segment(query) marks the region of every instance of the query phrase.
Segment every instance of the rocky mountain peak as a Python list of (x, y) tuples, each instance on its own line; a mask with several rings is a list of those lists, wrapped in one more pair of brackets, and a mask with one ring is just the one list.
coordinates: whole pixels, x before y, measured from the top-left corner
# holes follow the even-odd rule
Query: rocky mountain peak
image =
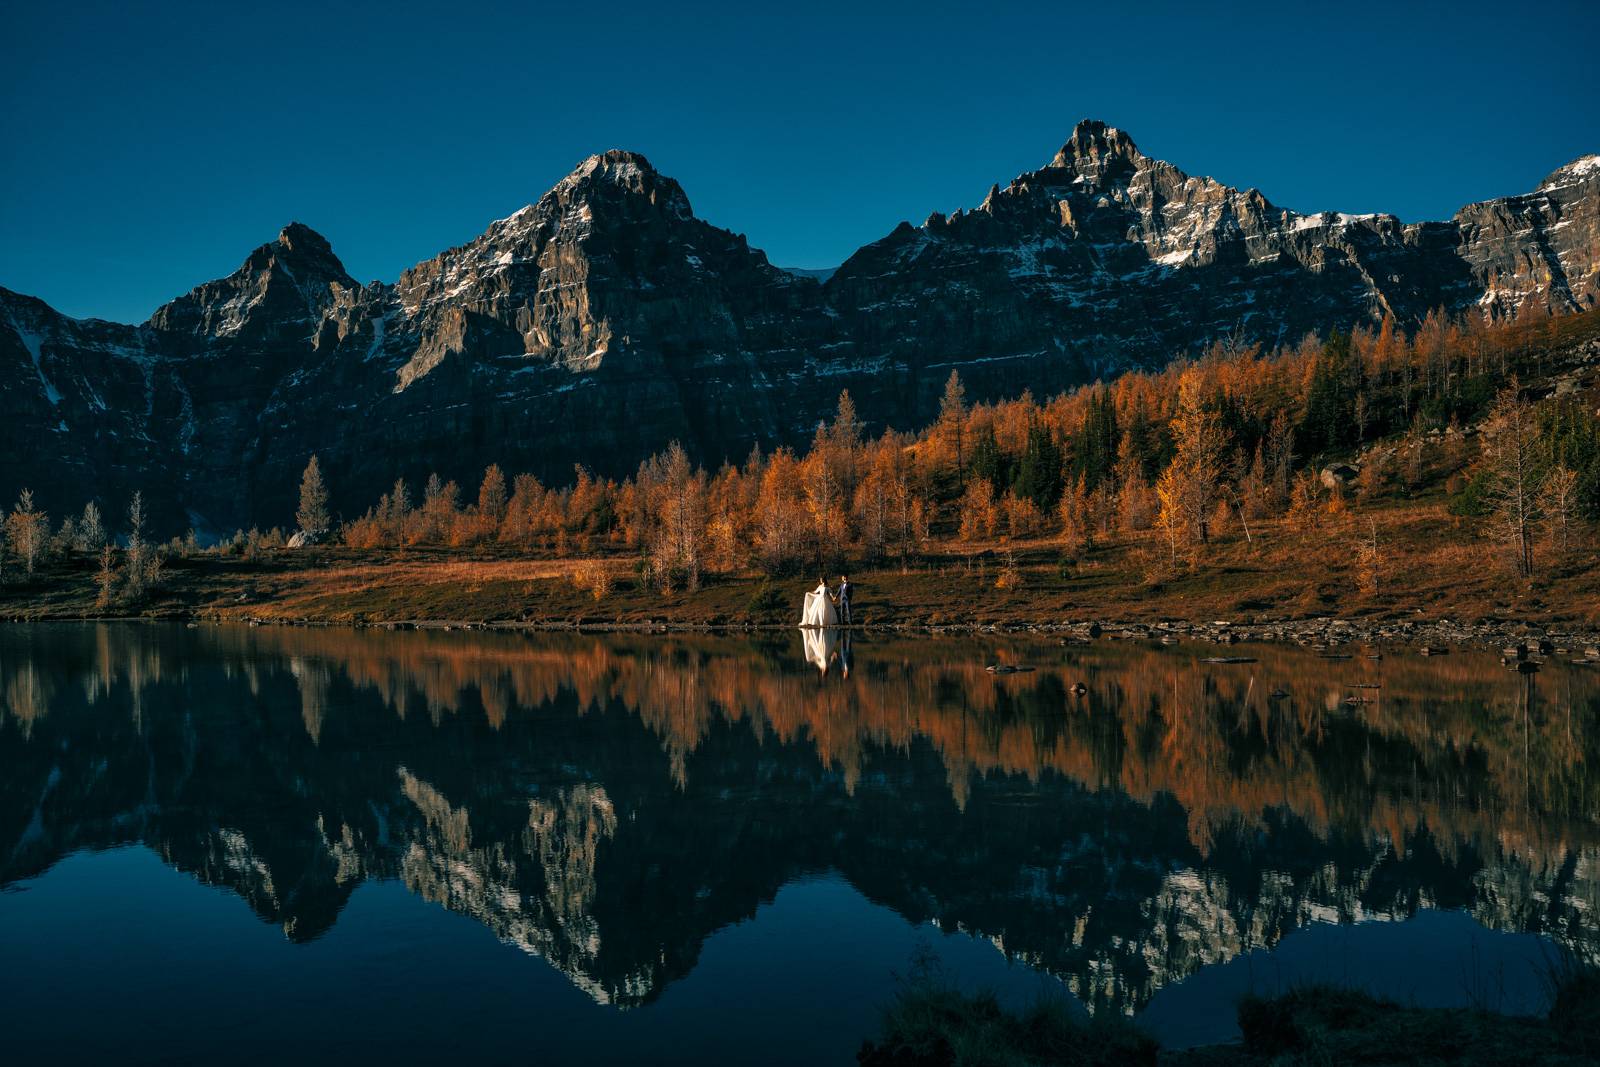
[(589, 156), (551, 190), (541, 202), (552, 200), (556, 202), (607, 200), (642, 200), (667, 214), (681, 218), (692, 218), (692, 211), (686, 195), (676, 181), (659, 173), (642, 154), (620, 149)]
[(348, 274), (326, 238), (303, 223), (291, 222), (282, 228), (273, 241), (257, 247), (231, 276), (210, 284), (217, 285), (275, 274), (300, 286), (323, 286), (332, 283), (355, 288), (357, 284)]
[(1541, 193), (1545, 193), (1590, 181), (1600, 181), (1600, 154), (1590, 154), (1578, 158), (1553, 172), (1541, 183), (1537, 191)]
[(320, 260), (333, 267), (334, 273), (343, 274), (344, 270), (342, 264), (335, 255), (330, 244), (325, 237), (308, 226), (293, 220), (278, 233), (275, 243), (281, 250), (280, 254), (312, 260)]
[[(652, 218), (680, 221), (694, 218), (687, 196), (676, 181), (659, 173), (641, 153), (615, 149), (589, 156), (549, 190), (540, 199), (497, 221), (476, 242), (444, 253), (446, 257), (459, 252), (498, 255), (501, 247), (536, 245), (557, 235), (581, 238), (591, 233), (598, 217), (603, 223), (628, 224)], [(411, 280), (402, 276), (402, 287), (410, 286)]]
[(253, 320), (261, 320), (275, 332), (282, 324), (316, 321), (336, 289), (359, 289), (359, 284), (348, 274), (325, 237), (300, 222), (291, 222), (281, 230), (276, 239), (255, 249), (232, 275), (200, 286), (156, 311), (149, 324), (163, 330), (209, 336), (237, 335)]
[(1129, 174), (1146, 160), (1128, 134), (1101, 121), (1086, 119), (1076, 125), (1071, 136), (1050, 162), (1049, 168), (1070, 170), (1087, 180), (1099, 181), (1109, 177)]
[(643, 154), (623, 149), (612, 149), (605, 152), (590, 155), (569, 174), (566, 180), (574, 182), (592, 178), (627, 185), (638, 183), (647, 178), (658, 180), (663, 178)]

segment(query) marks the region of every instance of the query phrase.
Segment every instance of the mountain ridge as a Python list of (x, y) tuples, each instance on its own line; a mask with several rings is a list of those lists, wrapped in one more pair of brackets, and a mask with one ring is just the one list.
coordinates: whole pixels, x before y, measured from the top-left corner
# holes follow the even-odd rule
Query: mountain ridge
[(615, 476), (676, 438), (707, 464), (803, 439), (847, 387), (868, 424), (912, 427), (931, 417), (945, 376), (959, 369), (975, 400), (1022, 392), (1049, 393), (1198, 350), (1224, 336), (1281, 345), (1310, 333), (1374, 324), (1386, 314), (1409, 326), (1435, 308), (1496, 316), (1581, 310), (1600, 300), (1600, 156), (1582, 156), (1552, 171), (1533, 192), (1466, 205), (1448, 222), (1403, 223), (1389, 214), (1300, 213), (1145, 155), (1122, 129), (1086, 119), (1043, 167), (994, 186), (976, 207), (897, 226), (821, 279), (778, 267), (743, 237), (697, 217), (683, 188), (638, 153), (615, 149), (590, 156), (535, 201), (387, 282), (357, 283), (319, 232), (293, 221), (230, 274), (169, 301), (138, 327), (63, 316), (41, 302), (0, 288), (0, 485), (6, 495), (31, 484), (56, 511), (96, 496), (115, 507), (143, 485), (158, 517), (215, 531), (284, 521), (300, 466), (319, 453), (344, 507), (362, 507), (398, 475), (420, 481), (431, 469), (469, 484), (489, 461), (563, 481), (576, 463)]

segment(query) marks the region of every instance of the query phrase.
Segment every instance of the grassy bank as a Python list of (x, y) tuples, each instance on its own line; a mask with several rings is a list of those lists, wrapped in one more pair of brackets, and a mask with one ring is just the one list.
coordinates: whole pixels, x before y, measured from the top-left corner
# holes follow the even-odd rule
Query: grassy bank
[[(1449, 515), (1443, 489), (1408, 499), (1379, 500), (1319, 516), (1310, 527), (1278, 518), (1218, 533), (1199, 560), (1172, 562), (1152, 535), (1111, 538), (1069, 553), (1054, 540), (953, 542), (897, 565), (851, 567), (859, 621), (870, 626), (1034, 625), (1074, 620), (1288, 620), (1331, 616), (1366, 621), (1484, 621), (1582, 629), (1600, 624), (1600, 572), (1593, 547), (1582, 543), (1529, 578), (1516, 577), (1478, 524)], [(29, 577), (13, 566), (0, 590), (0, 617), (33, 619), (141, 616), (371, 624), (419, 620), (544, 625), (630, 625), (736, 626), (789, 624), (815, 575), (706, 574), (698, 590), (661, 593), (638, 577), (637, 558), (617, 554), (589, 559), (427, 548), (398, 551), (321, 547), (262, 551), (253, 557), (206, 552), (168, 557), (159, 584), (138, 601), (97, 602), (94, 560), (80, 554), (53, 557)], [(1358, 579), (1360, 543), (1374, 529), (1382, 552), (1375, 591)], [(595, 570), (605, 573), (609, 588), (598, 597), (592, 591)]]
[(1307, 987), (1272, 998), (1248, 997), (1238, 1005), (1239, 1044), (1166, 1051), (1133, 1023), (1121, 1018), (1087, 1020), (1073, 1013), (1065, 1002), (1042, 1001), (1019, 1013), (1005, 1011), (991, 993), (965, 994), (925, 976), (908, 984), (886, 1009), (880, 1038), (865, 1043), (857, 1059), (865, 1067), (1023, 1067), (1050, 1065), (1204, 1067), (1214, 1064), (1274, 1065), (1353, 1064), (1568, 1065), (1600, 1063), (1600, 973), (1571, 966), (1552, 976), (1552, 1007), (1546, 1018), (1516, 1017), (1472, 1009), (1428, 1009), (1409, 1007), (1343, 988)]

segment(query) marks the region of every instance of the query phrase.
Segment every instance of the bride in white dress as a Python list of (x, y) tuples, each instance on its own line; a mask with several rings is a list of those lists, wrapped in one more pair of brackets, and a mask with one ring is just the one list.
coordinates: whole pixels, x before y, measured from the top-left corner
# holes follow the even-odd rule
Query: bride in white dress
[(819, 628), (836, 626), (838, 622), (837, 612), (825, 581), (819, 581), (818, 588), (805, 594), (802, 616), (799, 625), (804, 628)]

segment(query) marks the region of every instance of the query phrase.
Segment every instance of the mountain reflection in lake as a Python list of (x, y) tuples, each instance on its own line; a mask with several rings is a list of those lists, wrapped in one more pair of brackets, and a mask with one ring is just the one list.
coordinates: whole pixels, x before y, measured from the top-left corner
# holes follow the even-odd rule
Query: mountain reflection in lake
[[(546, 960), (593, 1001), (623, 1007), (650, 1004), (693, 975), (708, 937), (779, 901), (748, 928), (803, 942), (826, 920), (851, 944), (848, 908), (806, 904), (846, 890), (904, 919), (989, 939), (1013, 962), (1060, 979), (1090, 1010), (1136, 1012), (1183, 978), (1233, 975), (1226, 965), (1320, 922), (1407, 919), (1424, 909), (1460, 913), (1429, 936), (1464, 941), (1485, 929), (1538, 937), (1600, 962), (1600, 683), (1600, 668), (1551, 661), (1538, 675), (1508, 673), (1489, 655), (1331, 659), (1297, 647), (1230, 648), (1255, 664), (1203, 664), (1210, 646), (878, 637), (846, 645), (791, 633), (753, 639), (87, 624), (0, 627), (0, 888), (0, 938), (10, 910), (45, 907), (73, 853), (139, 843), (204, 885), (225, 887), (297, 944), (328, 934), (363, 883), (394, 882)], [(841, 1043), (853, 1049), (890, 987), (887, 973), (861, 988), (865, 1024)], [(1352, 981), (1371, 976), (1361, 948), (1341, 965)], [(1530, 969), (1497, 978), (1525, 992), (1539, 981)], [(782, 953), (771, 942), (747, 961), (746, 975)], [(993, 661), (1036, 665), (1030, 673), (987, 674)], [(1469, 992), (1473, 976), (1434, 978)]]

